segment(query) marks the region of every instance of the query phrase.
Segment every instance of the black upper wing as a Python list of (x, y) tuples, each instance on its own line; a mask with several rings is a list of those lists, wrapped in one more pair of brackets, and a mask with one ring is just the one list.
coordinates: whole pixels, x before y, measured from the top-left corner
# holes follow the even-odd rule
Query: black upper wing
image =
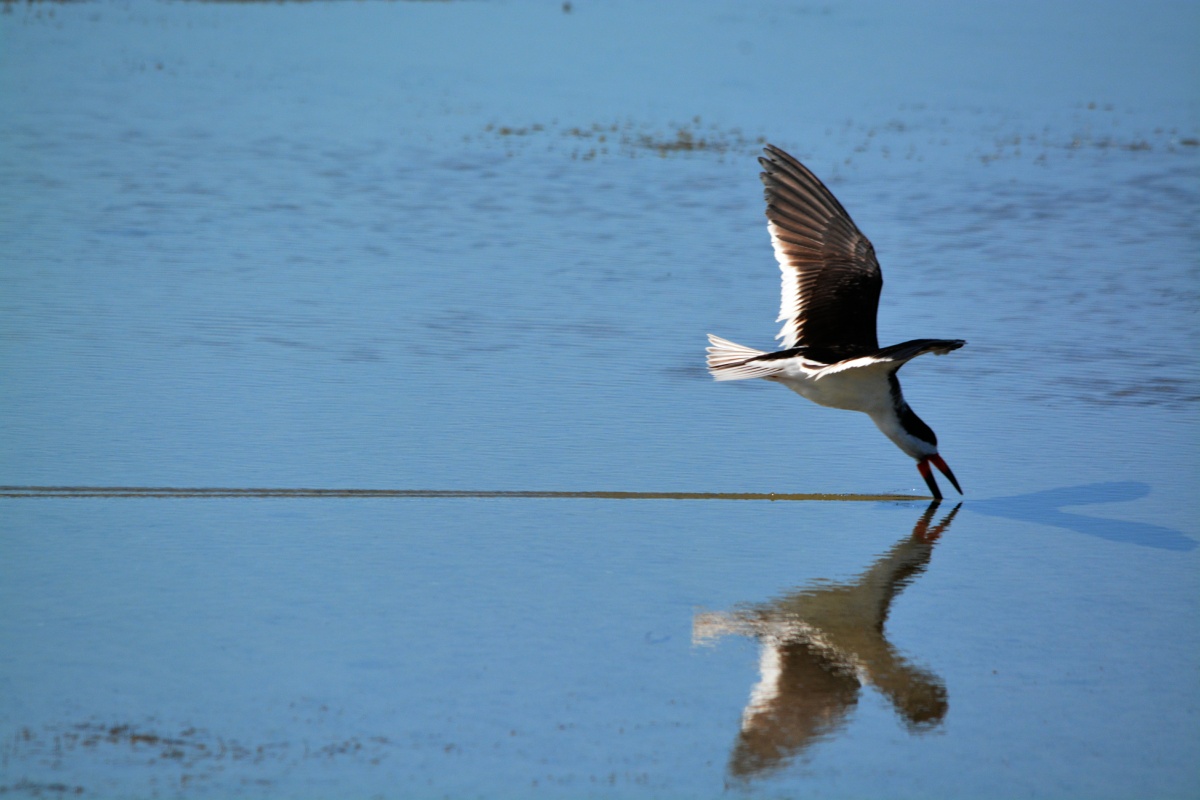
[(870, 241), (862, 234), (833, 194), (801, 163), (777, 147), (769, 145), (760, 159), (767, 206), (768, 227), (782, 274), (782, 294), (779, 320), (785, 323), (779, 335), (785, 348), (805, 347), (810, 357), (828, 363), (877, 351), (876, 316), (882, 284), (881, 271)]

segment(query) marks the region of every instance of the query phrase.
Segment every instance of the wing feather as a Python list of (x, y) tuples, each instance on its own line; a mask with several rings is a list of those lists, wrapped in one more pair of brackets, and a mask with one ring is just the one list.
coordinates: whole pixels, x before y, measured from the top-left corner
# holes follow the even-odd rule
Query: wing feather
[(881, 272), (870, 241), (861, 233), (840, 203), (816, 176), (782, 149), (768, 145), (762, 158), (768, 228), (781, 273), (781, 304), (779, 320), (785, 323), (779, 335), (785, 348), (805, 347), (818, 358), (828, 363), (877, 351), (876, 316), (882, 284)]

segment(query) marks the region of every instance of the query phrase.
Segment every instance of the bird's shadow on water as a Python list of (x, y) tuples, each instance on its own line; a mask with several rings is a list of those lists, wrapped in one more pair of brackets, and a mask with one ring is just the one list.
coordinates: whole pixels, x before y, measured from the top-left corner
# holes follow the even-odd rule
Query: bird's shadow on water
[(968, 505), (971, 511), (986, 515), (1058, 527), (1116, 542), (1183, 552), (1197, 548), (1197, 542), (1180, 531), (1148, 523), (1108, 519), (1063, 511), (1064, 507), (1129, 501), (1143, 498), (1151, 492), (1146, 483), (1128, 481), (1124, 482), (1110, 482), (1058, 488), (1022, 495), (974, 501)]

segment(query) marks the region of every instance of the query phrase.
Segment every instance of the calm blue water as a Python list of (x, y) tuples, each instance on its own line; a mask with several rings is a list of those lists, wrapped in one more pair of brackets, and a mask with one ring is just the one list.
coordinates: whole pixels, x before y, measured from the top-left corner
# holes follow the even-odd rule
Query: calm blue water
[[(1200, 362), (1196, 359), (1200, 190), (1200, 14), (1194, 4), (1112, 5), (573, 3), (16, 3), (0, 6), (0, 599), (0, 791), (16, 797), (626, 797), (1195, 797), (1200, 756)], [(917, 471), (863, 416), (815, 407), (769, 383), (714, 384), (702, 369), (705, 332), (766, 348), (777, 329), (778, 275), (765, 230), (756, 156), (765, 140), (787, 147), (823, 177), (874, 243), (885, 273), (879, 338), (964, 337), (966, 349), (904, 368), (907, 399), (935, 431), (967, 494), (929, 509)], [(859, 494), (859, 501), (530, 498), (498, 492)], [(356, 490), (460, 490), (470, 496), (356, 495)], [(242, 491), (275, 488), (345, 490), (299, 497)], [(162, 497), (153, 487), (238, 489)], [(130, 487), (134, 496), (86, 493), (80, 487)]]

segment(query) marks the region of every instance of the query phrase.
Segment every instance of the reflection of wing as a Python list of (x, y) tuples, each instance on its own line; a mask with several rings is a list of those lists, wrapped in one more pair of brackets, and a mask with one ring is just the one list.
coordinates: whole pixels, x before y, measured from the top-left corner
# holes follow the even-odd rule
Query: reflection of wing
[(790, 756), (835, 733), (842, 725), (857, 703), (860, 687), (855, 666), (819, 643), (801, 636), (788, 641), (763, 639), (760, 664), (761, 678), (743, 715), (742, 728), (730, 760), (729, 772), (735, 777), (747, 778), (763, 774), (783, 765)]
[(883, 280), (873, 247), (830, 191), (801, 163), (777, 147), (768, 145), (762, 163), (769, 232), (782, 275), (782, 294), (779, 320), (785, 323), (778, 337), (782, 339), (784, 348), (803, 346), (814, 349), (814, 354), (827, 363), (877, 351), (876, 314)]
[(732, 774), (746, 779), (778, 767), (814, 743), (835, 733), (855, 705), (863, 682), (874, 686), (890, 700), (911, 731), (921, 731), (938, 725), (948, 711), (947, 691), (940, 677), (905, 660), (885, 638), (884, 627), (894, 597), (926, 569), (936, 540), (949, 526), (959, 507), (948, 513), (937, 526), (931, 526), (938, 504), (932, 502), (917, 522), (911, 536), (902, 540), (852, 583), (826, 585), (798, 591), (774, 601), (728, 613), (697, 614), (692, 628), (695, 642), (730, 633), (754, 636), (761, 643), (760, 677), (743, 715), (742, 728), (729, 765)]

